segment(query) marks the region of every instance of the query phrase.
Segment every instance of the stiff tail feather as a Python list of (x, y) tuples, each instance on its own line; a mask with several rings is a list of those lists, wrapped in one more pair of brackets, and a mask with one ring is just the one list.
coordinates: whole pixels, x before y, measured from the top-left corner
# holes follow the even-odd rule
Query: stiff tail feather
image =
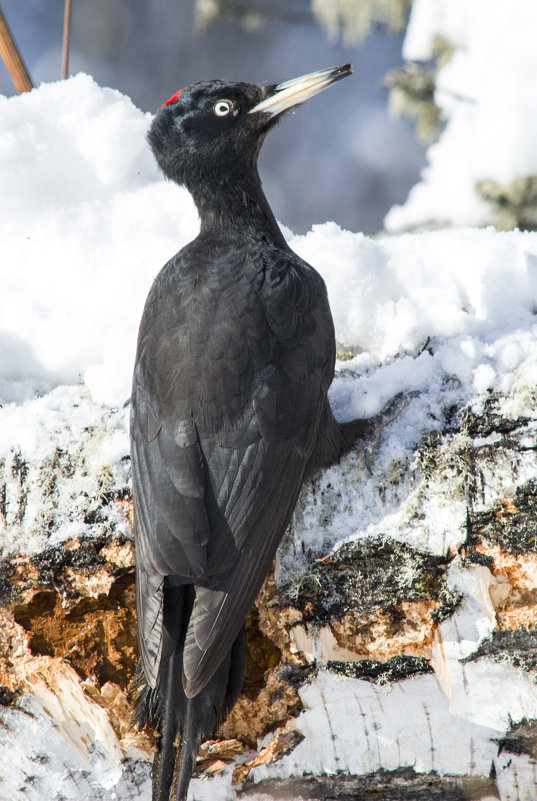
[(229, 652), (223, 656), (220, 666), (202, 691), (190, 700), (186, 697), (183, 688), (183, 651), (186, 632), (194, 600), (194, 588), (189, 585), (174, 587), (165, 585), (163, 618), (164, 630), (162, 655), (157, 685), (154, 690), (144, 686), (143, 675), (135, 678), (135, 692), (138, 723), (143, 726), (149, 725), (160, 733), (160, 744), (154, 759), (152, 801), (185, 801), (201, 743), (213, 736), (218, 725), (224, 720), (240, 694), (243, 676), (245, 640), (245, 626), (241, 631)]

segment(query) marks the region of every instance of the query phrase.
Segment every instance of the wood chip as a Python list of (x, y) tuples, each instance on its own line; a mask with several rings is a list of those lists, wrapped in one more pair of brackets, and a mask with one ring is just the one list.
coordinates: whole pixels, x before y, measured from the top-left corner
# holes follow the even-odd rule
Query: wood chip
[(232, 786), (235, 786), (245, 781), (252, 769), (260, 765), (272, 763), (293, 749), (303, 739), (303, 735), (299, 732), (295, 730), (289, 731), (280, 731), (266, 748), (263, 749), (255, 758), (248, 762), (238, 765), (233, 772), (232, 781)]

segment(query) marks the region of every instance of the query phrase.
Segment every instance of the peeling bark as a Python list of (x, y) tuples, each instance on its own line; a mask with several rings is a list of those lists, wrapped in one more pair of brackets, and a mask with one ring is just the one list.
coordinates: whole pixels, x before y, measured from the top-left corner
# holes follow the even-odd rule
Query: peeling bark
[[(423, 551), (388, 534), (352, 539), (334, 549), (303, 554), (300, 572), (289, 571), (289, 543), (301, 540), (301, 526), (313, 525), (303, 505), (315, 498), (317, 525), (326, 532), (344, 510), (334, 499), (348, 490), (329, 487), (331, 473), (306, 485), (287, 543), (283, 544), (277, 573), (268, 576), (248, 620), (246, 676), (243, 694), (215, 740), (203, 745), (198, 762), (198, 776), (224, 778), (229, 799), (261, 793), (280, 798), (343, 799), (347, 798), (410, 799), (528, 799), (536, 749), (535, 716), (529, 715), (537, 666), (536, 613), (537, 562), (535, 421), (502, 412), (503, 398), (491, 395), (479, 413), (470, 409), (446, 410), (443, 430), (425, 431), (405, 463), (391, 464), (385, 473), (370, 478), (384, 504), (398, 497), (410, 526), (431, 527), (431, 510), (452, 503), (460, 518), (459, 546), (442, 553)], [(149, 780), (149, 765), (154, 745), (149, 737), (132, 729), (127, 689), (137, 663), (134, 600), (134, 551), (130, 533), (131, 509), (122, 471), (116, 464), (97, 470), (89, 496), (80, 504), (75, 488), (88, 463), (77, 445), (77, 459), (52, 448), (50, 480), (41, 486), (45, 505), (71, 498), (53, 517), (81, 523), (81, 533), (30, 553), (5, 552), (0, 564), (0, 711), (8, 732), (20, 728), (29, 710), (51, 723), (80, 760), (80, 771), (106, 763), (137, 798)], [(32, 526), (41, 517), (28, 476), (43, 474), (24, 453), (3, 458), (10, 484), (0, 499), (5, 528)], [(355, 483), (364, 456), (359, 450), (337, 469)], [(517, 687), (519, 702), (496, 707), (498, 686)], [(400, 764), (385, 744), (392, 740), (400, 750)], [(92, 449), (92, 434), (85, 443), (86, 453)]]

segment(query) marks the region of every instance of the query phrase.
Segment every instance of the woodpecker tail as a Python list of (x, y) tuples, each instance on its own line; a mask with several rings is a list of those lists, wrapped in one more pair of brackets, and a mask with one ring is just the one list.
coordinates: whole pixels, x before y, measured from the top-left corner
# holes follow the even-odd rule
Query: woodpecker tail
[(201, 743), (213, 736), (218, 724), (224, 720), (240, 694), (243, 676), (245, 641), (245, 627), (242, 628), (230, 651), (225, 655), (218, 669), (200, 693), (190, 700), (186, 697), (183, 688), (183, 652), (186, 633), (194, 599), (194, 587), (186, 585), (175, 587), (165, 585), (163, 618), (164, 630), (162, 655), (157, 685), (153, 691), (143, 686), (143, 677), (137, 678), (137, 720), (142, 725), (149, 725), (160, 732), (160, 744), (154, 759), (152, 801), (185, 801)]

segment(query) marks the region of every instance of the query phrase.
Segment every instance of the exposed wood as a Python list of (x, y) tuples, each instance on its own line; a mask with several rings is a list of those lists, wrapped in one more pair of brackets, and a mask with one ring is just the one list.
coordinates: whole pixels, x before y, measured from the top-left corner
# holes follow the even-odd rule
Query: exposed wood
[(33, 87), (32, 81), (8, 26), (0, 6), (0, 53), (9, 72), (15, 86), (19, 93), (30, 91)]

